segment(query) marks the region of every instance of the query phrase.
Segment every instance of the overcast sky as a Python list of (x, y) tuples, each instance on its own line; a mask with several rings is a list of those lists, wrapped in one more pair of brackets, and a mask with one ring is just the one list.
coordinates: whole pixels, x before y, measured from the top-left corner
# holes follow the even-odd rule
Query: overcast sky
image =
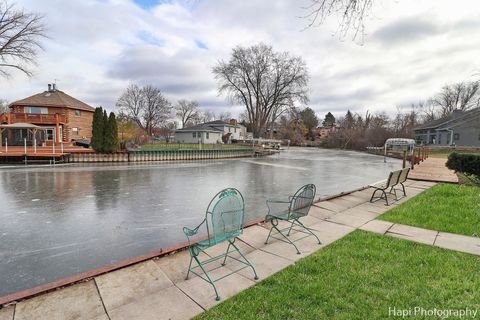
[(238, 45), (249, 46), (261, 41), (271, 45), (278, 51), (288, 51), (305, 59), (310, 75), (310, 105), (321, 118), (329, 111), (341, 116), (349, 109), (359, 112), (372, 111), (395, 112), (397, 106), (404, 106), (435, 94), (446, 83), (473, 80), (480, 69), (480, 4), (474, 0), (390, 0), (376, 1), (370, 18), (366, 20), (366, 35), (362, 43), (333, 35), (337, 29), (337, 17), (332, 17), (324, 25), (302, 31), (308, 22), (300, 17), (308, 13), (304, 8), (309, 4), (309, 0), (209, 0), (171, 1), (139, 0), (16, 0), (16, 5), (45, 15), (45, 21), (50, 39), (46, 39), (33, 78), (16, 73), (11, 79), (0, 79), (0, 97), (12, 101), (44, 91), (49, 83), (56, 81), (59, 89), (93, 106), (102, 106), (114, 111), (115, 102), (129, 83), (152, 84), (159, 87), (172, 103), (182, 98), (197, 100), (203, 108), (217, 112), (230, 111), (236, 116), (243, 108), (231, 106), (225, 98), (217, 95), (217, 86), (210, 70), (219, 59), (228, 59), (232, 48)]

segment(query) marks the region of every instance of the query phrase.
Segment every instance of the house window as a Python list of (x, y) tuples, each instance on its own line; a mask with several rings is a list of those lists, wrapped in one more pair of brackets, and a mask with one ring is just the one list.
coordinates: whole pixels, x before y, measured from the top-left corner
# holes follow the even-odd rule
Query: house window
[[(206, 139), (209, 139), (209, 132), (206, 132)], [(480, 137), (479, 136), (479, 138), (480, 138)]]
[(24, 107), (24, 113), (37, 114), (48, 114), (48, 108), (42, 107)]
[(79, 129), (77, 127), (73, 127), (72, 130), (72, 134), (74, 135), (78, 135)]
[(454, 136), (454, 140), (459, 140), (460, 136), (459, 133), (455, 133)]
[(81, 116), (81, 111), (79, 110), (75, 110), (75, 116)]
[(440, 133), (438, 136), (438, 144), (441, 145), (442, 136)]
[(234, 129), (234, 133), (238, 132), (237, 131), (236, 128), (237, 130), (236, 126)]
[(231, 131), (231, 128), (229, 126), (228, 130), (230, 134)]
[(196, 132), (192, 132), (192, 137), (195, 138), (196, 138)]

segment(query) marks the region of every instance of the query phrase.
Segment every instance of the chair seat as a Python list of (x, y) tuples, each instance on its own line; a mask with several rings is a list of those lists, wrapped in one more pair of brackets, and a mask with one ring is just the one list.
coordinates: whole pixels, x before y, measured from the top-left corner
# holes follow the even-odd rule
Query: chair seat
[(241, 232), (237, 231), (234, 232), (226, 233), (221, 236), (218, 236), (210, 238), (210, 240), (206, 240), (200, 241), (194, 244), (194, 245), (199, 247), (202, 248), (207, 248), (223, 242), (229, 240), (230, 240), (241, 235)]
[(296, 212), (294, 211), (290, 213), (290, 217), (288, 209), (283, 211), (272, 213), (270, 213), (267, 215), (281, 220), (289, 221), (287, 220), (297, 219), (302, 217), (306, 215), (304, 213)]

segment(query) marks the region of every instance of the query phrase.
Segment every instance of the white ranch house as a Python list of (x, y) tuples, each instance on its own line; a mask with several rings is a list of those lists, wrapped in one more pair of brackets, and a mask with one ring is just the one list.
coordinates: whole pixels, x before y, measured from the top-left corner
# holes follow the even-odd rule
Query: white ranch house
[(246, 136), (246, 128), (242, 125), (238, 124), (236, 120), (233, 119), (229, 122), (218, 120), (197, 125), (192, 127), (180, 129), (175, 131), (175, 139), (177, 143), (196, 143), (209, 144), (222, 143), (222, 136), (228, 134), (229, 134), (228, 144), (235, 140), (245, 140)]

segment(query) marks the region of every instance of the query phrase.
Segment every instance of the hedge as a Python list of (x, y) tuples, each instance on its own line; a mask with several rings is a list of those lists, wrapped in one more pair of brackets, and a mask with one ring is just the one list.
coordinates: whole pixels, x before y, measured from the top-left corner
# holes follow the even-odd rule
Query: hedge
[(473, 175), (480, 177), (480, 155), (472, 154), (461, 154), (454, 152), (449, 155), (446, 165), (449, 169), (468, 174)]

